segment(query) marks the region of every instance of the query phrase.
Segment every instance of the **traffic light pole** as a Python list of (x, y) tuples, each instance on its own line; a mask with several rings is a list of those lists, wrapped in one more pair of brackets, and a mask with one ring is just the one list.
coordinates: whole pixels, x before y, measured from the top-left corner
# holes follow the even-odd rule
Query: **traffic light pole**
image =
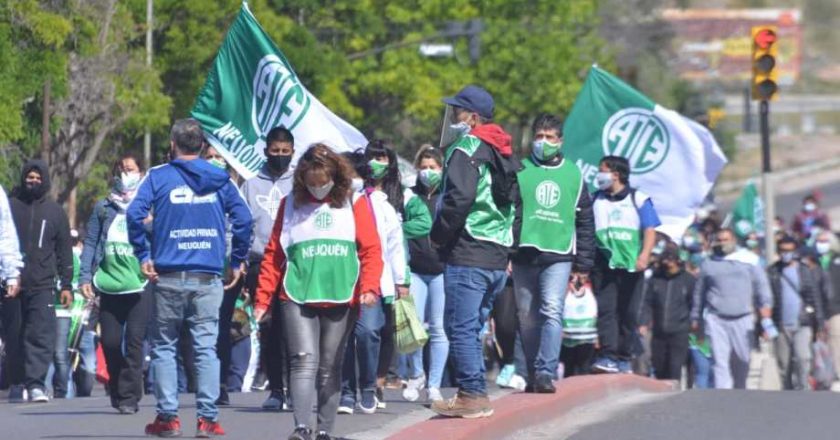
[(775, 261), (775, 239), (773, 230), (773, 226), (775, 222), (774, 189), (774, 181), (772, 173), (770, 143), (769, 120), (769, 103), (766, 99), (759, 101), (759, 126), (761, 142), (762, 164), (762, 184), (764, 200), (765, 234), (765, 255), (769, 264)]

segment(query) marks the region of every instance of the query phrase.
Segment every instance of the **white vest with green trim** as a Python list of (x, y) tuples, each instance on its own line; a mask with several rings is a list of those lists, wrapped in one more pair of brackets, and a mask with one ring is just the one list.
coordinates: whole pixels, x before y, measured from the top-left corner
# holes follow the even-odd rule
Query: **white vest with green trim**
[(620, 201), (610, 201), (603, 192), (596, 193), (593, 203), (593, 209), (596, 233), (596, 243), (599, 249), (609, 259), (609, 267), (613, 269), (624, 269), (630, 272), (636, 272), (635, 265), (641, 250), (641, 223), (637, 206), (642, 206), (650, 197), (636, 189), (634, 198), (633, 189), (629, 194)]
[(331, 303), (340, 304), (350, 302), (353, 297), (360, 271), (360, 264), (357, 251), (355, 221), (352, 203), (357, 199), (354, 195), (353, 201), (349, 200), (340, 208), (333, 208), (327, 203), (308, 203), (303, 206), (296, 206), (292, 197), (286, 197), (281, 235), (279, 242), (285, 253), (287, 260), (283, 282), (285, 292), (289, 299), (298, 304), (317, 303)]
[[(492, 175), (489, 165), (485, 163), (478, 166), (479, 176), (476, 191), (476, 199), (471, 207), (467, 217), (465, 228), (469, 235), (478, 240), (492, 242), (502, 246), (509, 247), (513, 244), (513, 235), (512, 228), (514, 216), (514, 205), (503, 208), (498, 207), (493, 199), (492, 188)], [(445, 162), (448, 164), (453, 152), (459, 149), (471, 158), (479, 148), (482, 141), (473, 135), (468, 134), (462, 136), (446, 150)], [(448, 172), (448, 166), (444, 169), (444, 174)], [(443, 194), (447, 191), (444, 184)]]
[(532, 247), (544, 252), (559, 254), (573, 254), (576, 250), (576, 209), (584, 184), (580, 170), (573, 162), (564, 159), (561, 163), (555, 166), (538, 165), (530, 158), (523, 161), (524, 168), (517, 175), (522, 201), (522, 225), (520, 235), (520, 247)]

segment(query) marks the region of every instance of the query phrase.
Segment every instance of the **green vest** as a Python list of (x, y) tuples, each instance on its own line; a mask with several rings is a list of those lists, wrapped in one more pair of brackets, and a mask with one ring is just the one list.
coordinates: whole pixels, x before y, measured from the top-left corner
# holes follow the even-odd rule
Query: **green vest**
[(347, 303), (352, 300), (360, 272), (360, 265), (356, 243), (355, 220), (352, 203), (349, 199), (342, 208), (332, 208), (328, 203), (307, 203), (302, 206), (295, 206), (293, 198), (287, 197), (283, 203), (282, 230), (280, 236), (280, 244), (287, 258), (283, 283), (286, 295), (294, 302), (299, 304), (314, 303)]
[(532, 247), (544, 252), (567, 254), (575, 252), (576, 232), (575, 224), (577, 203), (583, 190), (583, 182), (580, 170), (573, 162), (564, 159), (558, 166), (540, 166), (529, 158), (523, 161), (524, 167), (517, 175), (522, 201), (522, 226), (520, 234), (520, 247)]
[(635, 191), (635, 200), (632, 192), (623, 199), (618, 201), (610, 201), (603, 192), (596, 193), (593, 202), (593, 212), (595, 221), (596, 237), (596, 243), (598, 247), (609, 259), (609, 267), (613, 269), (624, 269), (630, 272), (636, 272), (635, 265), (641, 250), (641, 223), (636, 203), (641, 207), (649, 197), (639, 191)]
[[(476, 192), (476, 199), (468, 214), (465, 228), (469, 235), (478, 240), (492, 242), (509, 248), (513, 243), (513, 236), (512, 229), (515, 207), (512, 205), (505, 208), (500, 208), (496, 206), (492, 193), (492, 177), (489, 165), (485, 163), (478, 167), (479, 175)], [(481, 144), (481, 140), (474, 136), (468, 134), (461, 137), (447, 149), (445, 162), (448, 163), (454, 151), (461, 150), (469, 157), (473, 156)], [(442, 194), (446, 192), (445, 182)], [(443, 171), (446, 173), (449, 167)]]
[[(71, 292), (73, 295), (73, 303), (69, 309), (65, 309), (61, 304), (60, 299), (60, 295), (55, 295), (54, 308), (56, 317), (61, 318), (69, 318), (80, 312), (85, 303), (84, 297), (79, 291), (80, 258), (75, 247), (74, 249), (72, 258), (73, 266), (73, 275), (71, 281)], [(58, 290), (60, 291), (60, 286), (58, 286)]]
[(129, 294), (143, 291), (148, 281), (142, 273), (138, 261), (128, 240), (126, 218), (125, 213), (117, 213), (107, 232), (103, 258), (93, 278), (93, 284), (99, 292), (110, 294)]

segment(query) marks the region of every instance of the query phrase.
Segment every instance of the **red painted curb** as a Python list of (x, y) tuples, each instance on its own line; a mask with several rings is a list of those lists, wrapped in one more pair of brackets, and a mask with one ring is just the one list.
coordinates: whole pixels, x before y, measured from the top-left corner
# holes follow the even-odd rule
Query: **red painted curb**
[(516, 393), (510, 394), (493, 401), (494, 415), (484, 419), (433, 418), (408, 427), (388, 437), (388, 439), (411, 440), (430, 440), (445, 439), (449, 440), (472, 439), (491, 440), (505, 437), (521, 429), (553, 419), (577, 407), (582, 406), (618, 393), (636, 390), (648, 392), (662, 392), (675, 391), (678, 385), (673, 381), (659, 381), (635, 375), (613, 374), (571, 377), (557, 383), (557, 392), (553, 394), (536, 394)]

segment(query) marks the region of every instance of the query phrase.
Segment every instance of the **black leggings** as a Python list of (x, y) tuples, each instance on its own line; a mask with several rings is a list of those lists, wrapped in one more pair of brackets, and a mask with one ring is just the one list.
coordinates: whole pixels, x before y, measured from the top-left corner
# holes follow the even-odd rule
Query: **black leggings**
[[(332, 433), (339, 402), (341, 383), (341, 371), (345, 349), (359, 311), (346, 306), (324, 307), (312, 307), (299, 305), (290, 301), (280, 301), (278, 305), (288, 346), (290, 361), (290, 386), (291, 396), (294, 402), (294, 417), (295, 425), (305, 425), (313, 429)], [(312, 423), (313, 405), (317, 400), (317, 427)]]
[(689, 347), (688, 332), (679, 332), (681, 333), (653, 335), (651, 342), (651, 360), (656, 378), (660, 379), (681, 380), (682, 368), (687, 362)]
[[(143, 292), (128, 294), (112, 294), (100, 293), (100, 314), (101, 342), (110, 378), (108, 384), (112, 407), (122, 406), (135, 407), (143, 396), (143, 364), (144, 360), (143, 345), (153, 306), (153, 295), (150, 282)], [(123, 355), (123, 342), (126, 348)]]
[(377, 377), (382, 379), (386, 377), (395, 359), (395, 313), (393, 303), (390, 304), (383, 302), (383, 312), (385, 316), (385, 323), (380, 332), (381, 336), (380, 349), (377, 372)]

